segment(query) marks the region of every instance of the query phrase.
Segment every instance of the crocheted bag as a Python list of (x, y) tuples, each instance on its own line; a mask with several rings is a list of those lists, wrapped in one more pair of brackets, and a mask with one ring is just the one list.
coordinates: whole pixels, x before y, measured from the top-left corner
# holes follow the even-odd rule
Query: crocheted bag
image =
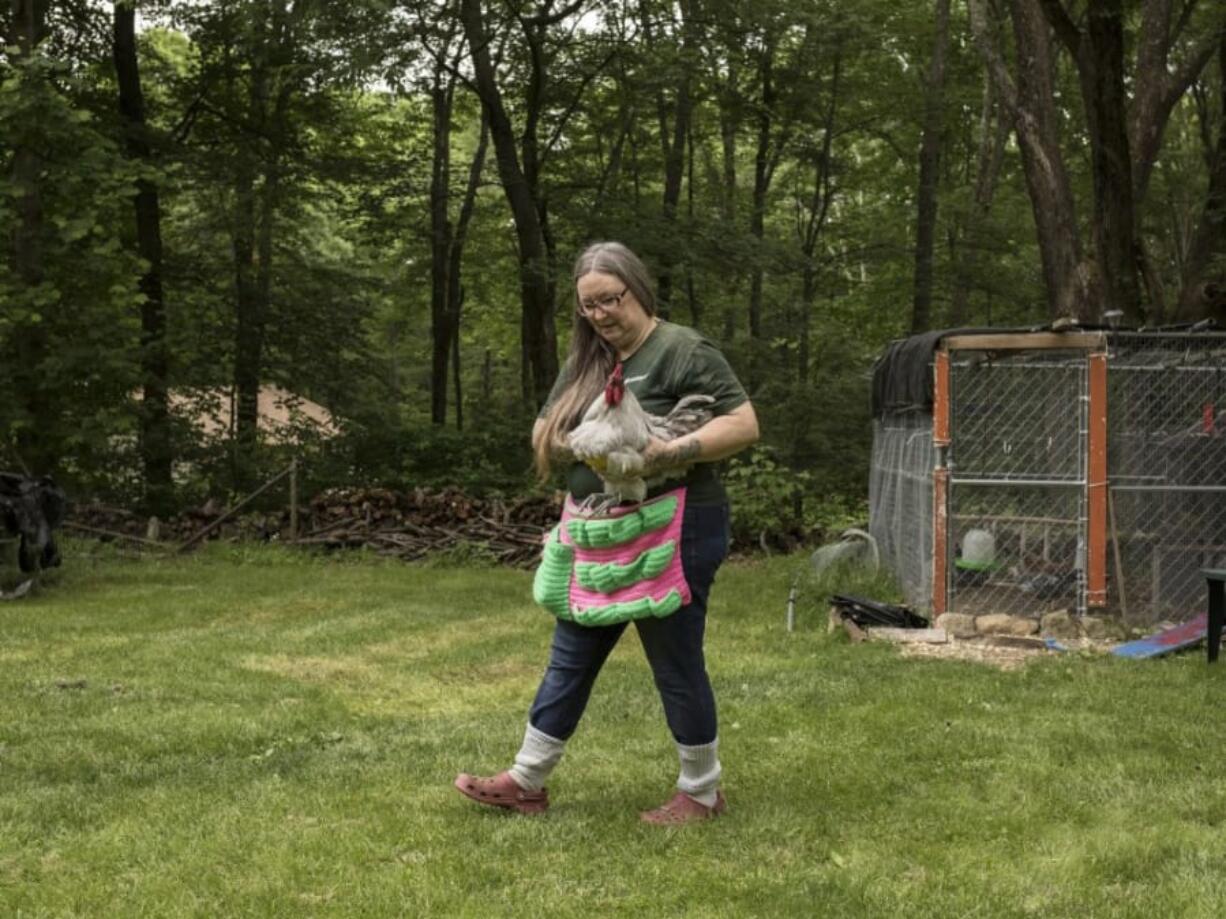
[(568, 496), (560, 523), (550, 532), (534, 580), (534, 600), (555, 616), (584, 625), (601, 626), (651, 616), (664, 618), (689, 603), (692, 596), (684, 575), (679, 549), (686, 494), (684, 486), (637, 505), (612, 510), (607, 516), (593, 518), (581, 517)]

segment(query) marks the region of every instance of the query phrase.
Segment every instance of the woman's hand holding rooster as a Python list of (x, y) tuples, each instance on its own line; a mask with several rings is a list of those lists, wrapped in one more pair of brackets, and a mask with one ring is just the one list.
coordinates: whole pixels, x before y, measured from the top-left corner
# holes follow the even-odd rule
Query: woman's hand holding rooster
[(671, 472), (690, 466), (697, 458), (701, 449), (701, 442), (691, 434), (671, 441), (666, 441), (652, 436), (642, 453), (644, 461), (643, 475), (647, 478), (654, 478), (666, 472)]

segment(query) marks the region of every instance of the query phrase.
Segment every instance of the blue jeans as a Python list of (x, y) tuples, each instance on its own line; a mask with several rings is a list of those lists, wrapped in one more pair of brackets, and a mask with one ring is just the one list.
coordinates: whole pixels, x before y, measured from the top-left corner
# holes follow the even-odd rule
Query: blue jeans
[[(706, 669), (703, 647), (708, 596), (717, 571), (729, 547), (729, 507), (725, 505), (685, 507), (681, 539), (682, 567), (693, 596), (691, 602), (668, 617), (639, 619), (634, 622), (662, 700), (668, 726), (677, 742), (688, 746), (711, 743), (717, 736), (716, 704)], [(554, 632), (550, 660), (528, 717), (532, 726), (548, 735), (565, 741), (574, 733), (600, 670), (628, 623), (592, 628), (559, 619)]]

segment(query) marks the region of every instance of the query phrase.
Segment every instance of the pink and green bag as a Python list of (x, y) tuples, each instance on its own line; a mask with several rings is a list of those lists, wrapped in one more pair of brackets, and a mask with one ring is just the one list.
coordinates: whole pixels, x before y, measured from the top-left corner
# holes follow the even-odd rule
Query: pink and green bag
[(601, 626), (642, 618), (668, 616), (689, 603), (692, 596), (681, 565), (680, 545), (686, 490), (684, 486), (634, 506), (612, 510), (605, 517), (582, 517), (568, 496), (560, 523), (550, 532), (534, 580), (534, 601), (559, 618), (590, 626)]

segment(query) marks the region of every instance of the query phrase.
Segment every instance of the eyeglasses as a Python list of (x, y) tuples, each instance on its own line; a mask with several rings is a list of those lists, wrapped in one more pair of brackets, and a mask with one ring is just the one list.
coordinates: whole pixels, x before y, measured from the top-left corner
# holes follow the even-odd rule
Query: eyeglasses
[(619, 307), (622, 300), (628, 291), (628, 286), (619, 293), (603, 295), (597, 298), (591, 298), (579, 302), (578, 312), (584, 316), (589, 316), (599, 309), (608, 312)]

